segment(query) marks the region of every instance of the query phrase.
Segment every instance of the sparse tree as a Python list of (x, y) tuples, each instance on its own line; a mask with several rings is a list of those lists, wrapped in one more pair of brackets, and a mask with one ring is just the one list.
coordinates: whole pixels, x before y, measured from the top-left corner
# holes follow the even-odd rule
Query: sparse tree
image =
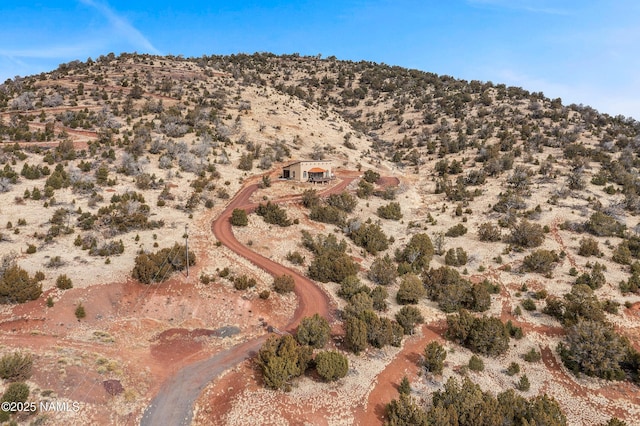
[(0, 358), (0, 378), (10, 382), (15, 382), (27, 380), (31, 377), (33, 362), (32, 354), (20, 352), (7, 353)]
[(444, 362), (446, 358), (446, 351), (442, 345), (436, 341), (432, 341), (425, 347), (424, 352), (424, 358), (423, 365), (427, 371), (437, 375), (441, 375), (444, 367)]
[(385, 254), (384, 256), (375, 258), (367, 275), (370, 280), (377, 284), (384, 285), (390, 285), (394, 283), (397, 277), (397, 269), (393, 261), (389, 255)]
[(413, 306), (403, 306), (398, 312), (395, 317), (397, 322), (402, 326), (404, 333), (408, 335), (413, 334), (414, 328), (416, 324), (420, 324), (424, 322), (424, 319), (419, 309)]
[(247, 226), (248, 224), (248, 217), (246, 211), (243, 209), (235, 208), (232, 212), (232, 214), (230, 218), (231, 224), (234, 226)]
[(427, 294), (420, 278), (414, 274), (407, 274), (402, 277), (401, 284), (396, 296), (398, 303), (403, 304), (415, 304)]
[(267, 387), (274, 389), (290, 390), (290, 380), (304, 373), (311, 358), (311, 348), (300, 346), (291, 335), (286, 334), (281, 337), (272, 336), (266, 341), (258, 352), (257, 363), (261, 369), (263, 374), (263, 379)]
[(354, 316), (348, 316), (345, 322), (345, 342), (348, 348), (352, 350), (357, 355), (367, 347), (367, 326), (365, 322)]
[(303, 345), (307, 345), (314, 348), (320, 348), (324, 347), (329, 339), (330, 331), (330, 327), (326, 319), (316, 313), (311, 317), (307, 317), (302, 319), (296, 333), (296, 338), (299, 343)]
[(285, 274), (274, 278), (273, 287), (275, 291), (281, 294), (289, 293), (294, 290), (295, 285), (295, 281), (293, 276)]
[(327, 381), (334, 381), (346, 376), (348, 371), (348, 359), (343, 355), (335, 351), (324, 351), (317, 354), (315, 359), (316, 369), (321, 378)]

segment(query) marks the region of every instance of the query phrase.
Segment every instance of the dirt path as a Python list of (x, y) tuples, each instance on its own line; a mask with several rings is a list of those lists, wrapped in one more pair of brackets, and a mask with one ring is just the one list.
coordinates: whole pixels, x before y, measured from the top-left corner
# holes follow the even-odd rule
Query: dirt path
[[(193, 415), (193, 405), (205, 386), (226, 370), (253, 356), (268, 337), (264, 335), (235, 346), (212, 357), (192, 364), (180, 370), (166, 381), (143, 415), (140, 425), (147, 426), (164, 424), (169, 425), (190, 425)], [(327, 318), (332, 319), (330, 301), (326, 293), (317, 286), (314, 282), (300, 274), (253, 251), (239, 242), (234, 236), (229, 218), (236, 207), (251, 211), (258, 205), (250, 202), (250, 197), (258, 188), (258, 184), (254, 183), (244, 187), (221, 214), (212, 224), (212, 230), (216, 238), (237, 254), (249, 260), (273, 276), (288, 274), (293, 276), (295, 281), (295, 293), (298, 299), (298, 304), (293, 317), (285, 327), (288, 332), (294, 331), (302, 318), (318, 313)], [(345, 189), (354, 178), (349, 176), (336, 185), (322, 192), (322, 196), (339, 192)], [(286, 197), (287, 202), (296, 198)]]
[(366, 408), (354, 411), (355, 425), (369, 425), (380, 424), (384, 423), (385, 407), (390, 401), (398, 396), (398, 386), (405, 375), (413, 382), (418, 376), (419, 366), (422, 353), (426, 345), (433, 340), (442, 342), (443, 338), (436, 330), (435, 324), (422, 326), (422, 335), (410, 338), (404, 343), (402, 349), (383, 371), (376, 377), (376, 383), (367, 400)]

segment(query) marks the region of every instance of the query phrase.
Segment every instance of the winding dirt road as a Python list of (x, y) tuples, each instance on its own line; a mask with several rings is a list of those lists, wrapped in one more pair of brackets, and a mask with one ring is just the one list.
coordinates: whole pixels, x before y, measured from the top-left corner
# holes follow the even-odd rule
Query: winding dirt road
[[(268, 336), (264, 335), (237, 345), (210, 358), (196, 362), (180, 370), (167, 380), (145, 411), (140, 424), (144, 426), (169, 425), (190, 425), (193, 417), (193, 404), (205, 387), (220, 374), (251, 357), (257, 352)], [(251, 196), (259, 187), (255, 183), (246, 186), (237, 194), (228, 206), (212, 224), (212, 230), (217, 239), (234, 252), (247, 259), (273, 276), (288, 274), (295, 278), (295, 293), (298, 299), (298, 305), (291, 320), (284, 328), (290, 332), (294, 331), (302, 318), (318, 313), (328, 319), (332, 319), (330, 301), (326, 293), (317, 286), (314, 282), (300, 274), (253, 251), (239, 242), (233, 234), (230, 219), (233, 210), (238, 207), (251, 212), (258, 205), (250, 201)], [(346, 175), (338, 184), (322, 192), (322, 196), (343, 191), (355, 177)], [(278, 202), (294, 200), (299, 197), (286, 197)]]

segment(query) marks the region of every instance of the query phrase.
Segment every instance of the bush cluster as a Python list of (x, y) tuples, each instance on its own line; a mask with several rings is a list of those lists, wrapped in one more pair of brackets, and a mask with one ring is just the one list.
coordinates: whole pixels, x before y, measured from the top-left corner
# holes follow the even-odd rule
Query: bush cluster
[(367, 274), (368, 278), (373, 282), (380, 285), (391, 285), (396, 281), (397, 275), (397, 267), (389, 255), (385, 254), (384, 256), (375, 258)]
[(358, 202), (356, 198), (349, 193), (345, 191), (339, 194), (332, 194), (327, 197), (326, 203), (331, 206), (339, 209), (347, 213), (351, 213), (356, 207)]
[(3, 355), (0, 359), (0, 378), (10, 382), (15, 382), (27, 380), (31, 377), (33, 362), (32, 354), (20, 352), (14, 352), (12, 353)]
[(620, 223), (612, 217), (600, 211), (592, 214), (588, 221), (584, 224), (586, 231), (596, 236), (607, 237), (617, 236), (622, 237), (626, 227), (624, 224)]
[(424, 233), (420, 233), (412, 236), (411, 240), (407, 244), (402, 250), (397, 250), (395, 254), (396, 261), (407, 265), (409, 270), (416, 272), (420, 272), (428, 266), (434, 255), (434, 247), (432, 242), (428, 235)]
[(377, 212), (378, 216), (384, 219), (399, 220), (403, 217), (400, 205), (398, 202), (392, 202), (386, 205), (378, 207)]
[(526, 256), (523, 261), (523, 270), (527, 272), (535, 272), (543, 274), (548, 274), (552, 271), (554, 264), (558, 262), (559, 258), (555, 251), (551, 251), (544, 249), (539, 249)]
[[(142, 283), (147, 284), (154, 282), (161, 282), (169, 278), (172, 273), (176, 271), (180, 271), (186, 268), (186, 259), (185, 246), (176, 243), (173, 247), (162, 249), (154, 253), (141, 253), (136, 256), (134, 268), (132, 272), (132, 277)], [(188, 253), (189, 266), (195, 265), (196, 261), (196, 256), (191, 250)]]
[(426, 291), (420, 278), (414, 274), (410, 273), (403, 276), (400, 285), (399, 289), (396, 295), (396, 299), (399, 304), (415, 304), (426, 295)]
[(346, 376), (349, 368), (348, 359), (341, 353), (334, 351), (324, 351), (317, 354), (314, 360), (318, 374), (326, 381), (334, 381)]
[(595, 262), (591, 267), (591, 272), (589, 273), (586, 272), (580, 275), (576, 280), (575, 284), (583, 284), (588, 286), (592, 289), (595, 290), (601, 287), (606, 283), (606, 279), (603, 272), (606, 268), (601, 263)]
[(490, 306), (491, 302), (489, 290), (494, 290), (489, 282), (478, 283), (474, 284), (462, 277), (457, 270), (447, 267), (442, 267), (437, 269), (432, 269), (424, 274), (424, 283), (428, 297), (432, 300), (437, 302), (441, 310), (448, 313), (455, 312), (461, 308), (469, 309), (474, 311), (481, 312), (486, 311)]
[(232, 212), (232, 214), (230, 218), (230, 221), (233, 226), (247, 226), (248, 224), (248, 217), (246, 211), (243, 209), (235, 208)]
[(545, 394), (526, 399), (511, 390), (500, 393), (496, 396), (488, 392), (482, 391), (479, 385), (473, 383), (469, 377), (465, 377), (460, 385), (455, 377), (450, 377), (444, 385), (444, 389), (433, 392), (428, 410), (424, 411), (416, 401), (409, 395), (401, 392), (399, 399), (392, 400), (386, 407), (386, 425), (401, 425), (426, 426), (431, 424), (446, 425), (456, 424), (467, 426), (473, 426), (479, 424), (477, 419), (481, 419), (483, 425), (529, 424), (567, 426), (567, 420), (559, 405), (556, 401)]
[(287, 214), (286, 210), (275, 204), (269, 201), (265, 204), (260, 203), (256, 209), (256, 214), (262, 217), (266, 223), (277, 225), (282, 227), (286, 227), (291, 225), (292, 223)]
[(453, 248), (449, 249), (445, 255), (445, 264), (451, 266), (462, 266), (466, 264), (468, 260), (468, 256), (466, 252), (463, 248), (459, 247), (454, 249)]
[(332, 224), (342, 226), (346, 220), (346, 216), (345, 212), (336, 207), (329, 205), (320, 203), (311, 207), (309, 218), (312, 220), (324, 223)]
[(41, 280), (37, 273), (35, 277), (30, 277), (27, 271), (19, 267), (17, 264), (13, 263), (0, 272), (0, 304), (4, 304), (23, 303), (28, 301), (37, 299), (42, 293), (42, 286), (40, 282), (44, 277), (43, 275)]
[(474, 352), (484, 355), (495, 356), (502, 354), (507, 351), (509, 342), (509, 334), (507, 328), (498, 317), (484, 317), (476, 318), (463, 308), (458, 313), (447, 317), (448, 328), (446, 334), (448, 338), (468, 348)]
[(275, 291), (281, 294), (289, 293), (294, 290), (295, 285), (295, 281), (292, 275), (282, 275), (274, 278), (273, 287)]
[(63, 290), (69, 289), (73, 288), (72, 279), (68, 278), (66, 274), (62, 274), (64, 275), (59, 275), (57, 279), (56, 280), (56, 287)]
[(526, 220), (521, 220), (520, 222), (512, 227), (511, 233), (507, 240), (511, 243), (517, 246), (529, 248), (541, 245), (544, 239), (544, 232), (542, 226), (538, 224), (529, 222)]
[(602, 322), (590, 320), (579, 320), (567, 330), (567, 344), (562, 343), (558, 344), (558, 351), (565, 365), (576, 374), (583, 373), (589, 376), (593, 376), (609, 380), (622, 380), (626, 375), (625, 370), (635, 375), (640, 364), (640, 355), (633, 350), (628, 340), (618, 335), (611, 325)]
[(243, 274), (243, 275), (236, 277), (235, 276), (232, 280), (234, 284), (234, 288), (237, 290), (245, 290), (249, 288), (255, 287), (257, 283), (256, 279)]
[(458, 237), (466, 234), (467, 232), (467, 228), (462, 224), (457, 224), (450, 228), (445, 232), (445, 236), (450, 237)]
[(357, 245), (364, 248), (368, 252), (374, 255), (381, 251), (387, 250), (389, 243), (388, 238), (383, 231), (379, 224), (369, 223), (365, 223), (351, 230), (348, 235), (353, 241)]
[(342, 282), (347, 276), (356, 274), (359, 268), (350, 256), (346, 254), (346, 243), (343, 239), (340, 243), (334, 234), (323, 235), (323, 234), (318, 235), (315, 240), (307, 231), (303, 231), (303, 245), (311, 251), (315, 255), (308, 269), (308, 274), (312, 279), (323, 282)]
[(262, 372), (264, 382), (267, 387), (274, 389), (279, 389), (287, 391), (291, 388), (291, 379), (302, 375), (306, 369), (311, 359), (312, 351), (310, 347), (299, 345), (296, 341), (293, 336), (286, 334), (281, 337), (272, 336), (266, 341), (258, 352), (257, 363)]

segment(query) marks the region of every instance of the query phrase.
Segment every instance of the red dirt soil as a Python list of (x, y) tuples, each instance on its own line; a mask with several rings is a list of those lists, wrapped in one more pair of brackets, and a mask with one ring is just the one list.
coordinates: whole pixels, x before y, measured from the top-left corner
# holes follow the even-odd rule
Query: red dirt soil
[(429, 325), (424, 325), (420, 336), (411, 337), (404, 342), (402, 349), (391, 362), (377, 377), (375, 386), (369, 394), (365, 409), (357, 408), (354, 412), (355, 424), (366, 426), (376, 424), (384, 423), (385, 407), (390, 401), (398, 397), (398, 387), (405, 374), (411, 382), (416, 380), (422, 353), (426, 345), (433, 340), (442, 341), (441, 332), (436, 332), (436, 327)]
[[(164, 384), (145, 412), (141, 422), (142, 425), (168, 424), (182, 425), (190, 423), (193, 415), (193, 404), (205, 386), (223, 372), (249, 358), (256, 352), (267, 337), (261, 336), (222, 352), (211, 358), (190, 365), (179, 371)], [(257, 182), (262, 176), (257, 176), (247, 182), (226, 208), (212, 224), (212, 231), (216, 238), (235, 253), (247, 259), (273, 276), (287, 274), (293, 276), (295, 281), (295, 293), (299, 301), (293, 317), (283, 329), (293, 332), (302, 318), (318, 313), (328, 319), (332, 319), (330, 300), (325, 292), (312, 281), (304, 276), (253, 251), (239, 242), (233, 234), (230, 218), (234, 209), (241, 208), (250, 211), (256, 208), (257, 204), (250, 201), (251, 195), (259, 188)], [(342, 192), (355, 177), (345, 177), (338, 184), (323, 191), (321, 195)], [(284, 197), (288, 202), (301, 198), (297, 197)]]

